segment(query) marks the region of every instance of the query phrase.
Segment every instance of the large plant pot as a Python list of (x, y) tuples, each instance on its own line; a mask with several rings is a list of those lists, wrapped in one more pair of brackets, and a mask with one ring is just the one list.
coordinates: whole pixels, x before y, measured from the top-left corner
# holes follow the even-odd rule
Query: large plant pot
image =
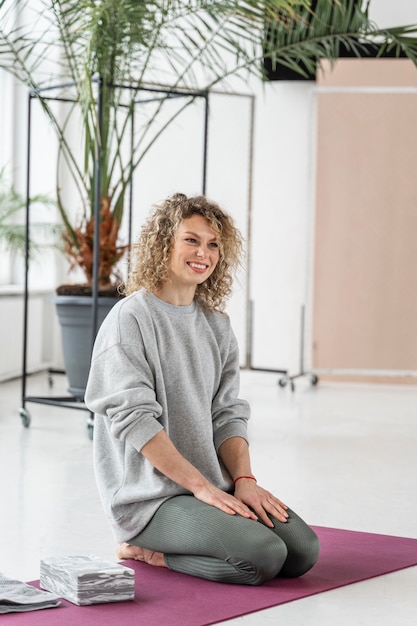
[[(52, 299), (55, 304), (61, 328), (62, 343), (65, 369), (69, 384), (68, 390), (70, 394), (83, 402), (90, 367), (92, 350), (94, 341), (93, 332), (93, 298), (84, 296), (56, 296)], [(101, 297), (98, 300), (98, 329), (112, 307), (117, 302), (117, 298)]]

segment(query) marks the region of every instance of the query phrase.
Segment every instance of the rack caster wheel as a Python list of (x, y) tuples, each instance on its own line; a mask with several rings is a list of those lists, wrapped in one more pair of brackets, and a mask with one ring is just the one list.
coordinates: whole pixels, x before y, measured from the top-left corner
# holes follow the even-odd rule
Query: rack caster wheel
[(310, 378), (310, 381), (312, 386), (316, 386), (318, 384), (319, 380), (319, 378), (314, 374), (312, 374)]
[(19, 409), (19, 414), (21, 418), (22, 423), (25, 428), (28, 428), (30, 424), (31, 420), (31, 416), (28, 410), (24, 408), (20, 408), (22, 409)]
[(279, 386), (283, 388), (286, 387), (287, 383), (288, 383), (288, 379), (285, 377), (281, 377), (278, 382)]

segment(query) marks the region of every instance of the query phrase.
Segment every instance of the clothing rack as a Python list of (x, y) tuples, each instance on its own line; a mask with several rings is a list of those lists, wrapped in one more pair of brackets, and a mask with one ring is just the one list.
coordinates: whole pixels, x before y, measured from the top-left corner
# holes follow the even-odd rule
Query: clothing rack
[(294, 380), (301, 377), (305, 377), (309, 379), (312, 386), (316, 386), (318, 384), (319, 380), (318, 376), (312, 371), (306, 371), (304, 368), (304, 353), (305, 331), (305, 305), (302, 305), (301, 310), (300, 339), (299, 372), (293, 375), (289, 375), (287, 371), (284, 376), (278, 380), (279, 387), (286, 387), (288, 383), (293, 393), (295, 390)]
[(294, 380), (303, 376), (309, 378), (311, 385), (314, 386), (318, 385), (319, 380), (318, 376), (311, 371), (305, 371), (304, 366), (304, 352), (305, 330), (305, 307), (303, 304), (301, 308), (300, 343), (300, 355), (299, 359), (300, 367), (299, 372), (291, 376), (288, 369), (280, 369), (256, 367), (251, 365), (252, 347), (252, 331), (253, 309), (253, 303), (251, 303), (250, 310), (250, 322), (249, 326), (251, 330), (250, 334), (248, 338), (248, 343), (251, 349), (250, 350), (247, 357), (248, 364), (248, 369), (261, 372), (283, 374), (283, 375), (278, 381), (279, 386), (283, 388), (289, 385), (292, 392), (295, 392), (295, 385)]
[[(87, 411), (87, 432), (90, 439), (93, 435), (94, 416), (85, 404), (82, 398), (70, 395), (62, 396), (35, 396), (27, 394), (28, 362), (28, 330), (29, 308), (29, 273), (30, 229), (30, 199), (32, 131), (32, 102), (40, 94), (47, 91), (50, 95), (42, 95), (49, 100), (57, 102), (74, 102), (75, 99), (61, 97), (53, 94), (67, 88), (75, 87), (76, 83), (68, 83), (54, 85), (44, 89), (32, 90), (28, 93), (26, 188), (25, 258), (24, 292), (23, 337), (21, 404), (19, 415), (24, 428), (29, 428), (31, 421), (31, 415), (27, 407), (27, 403), (34, 403)], [(139, 93), (144, 92), (150, 93), (152, 99), (157, 99), (157, 94), (164, 94), (170, 97), (189, 97), (193, 99), (202, 98), (205, 106), (204, 113), (203, 148), (202, 194), (206, 194), (209, 109), (209, 91), (176, 90), (169, 87), (157, 85), (139, 87), (134, 90)], [(98, 307), (98, 274), (97, 270), (99, 257), (98, 246), (94, 246), (94, 266), (95, 270), (93, 278), (92, 299), (93, 342), (97, 333)], [(94, 208), (95, 226), (94, 240), (99, 241), (99, 218), (100, 210), (98, 193), (96, 195)], [(128, 211), (129, 228), (128, 239), (128, 246), (132, 240), (131, 226), (132, 220), (132, 186)], [(54, 368), (47, 369), (49, 386), (53, 387), (53, 374), (65, 374), (65, 371)], [(101, 98), (98, 96), (97, 109), (97, 118), (100, 124), (102, 117), (102, 109)], [(96, 180), (100, 179), (100, 159), (96, 158)], [(131, 85), (126, 85), (126, 89), (132, 91)], [(133, 140), (134, 126), (132, 122), (132, 142)], [(99, 155), (100, 147), (96, 147)], [(100, 93), (100, 83), (98, 89)]]

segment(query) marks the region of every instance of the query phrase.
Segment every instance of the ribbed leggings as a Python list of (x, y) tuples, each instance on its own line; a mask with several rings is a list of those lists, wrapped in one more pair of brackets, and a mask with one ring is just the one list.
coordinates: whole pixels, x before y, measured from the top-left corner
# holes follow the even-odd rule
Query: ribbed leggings
[(274, 528), (269, 528), (261, 522), (246, 519), (238, 515), (229, 515), (188, 495), (174, 496), (162, 504), (152, 519), (141, 533), (129, 541), (130, 544), (164, 553), (165, 561), (168, 568), (175, 571), (218, 582), (253, 585), (258, 585), (277, 577), (297, 577), (308, 571), (317, 561), (319, 550), (319, 541), (317, 536), (307, 524), (290, 509), (288, 521), (283, 523), (272, 517)]

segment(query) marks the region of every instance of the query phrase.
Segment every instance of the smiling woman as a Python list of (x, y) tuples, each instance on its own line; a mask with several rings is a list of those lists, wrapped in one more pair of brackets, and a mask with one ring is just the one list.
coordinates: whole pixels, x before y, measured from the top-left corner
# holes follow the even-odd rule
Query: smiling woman
[(259, 486), (252, 472), (247, 435), (249, 404), (239, 397), (239, 351), (229, 318), (222, 310), (230, 292), (233, 272), (238, 265), (242, 242), (231, 218), (216, 204), (200, 196), (192, 198), (177, 193), (154, 210), (142, 229), (136, 249), (132, 272), (126, 287), (127, 297), (114, 306), (100, 328), (95, 344), (85, 399), (87, 406), (95, 413), (94, 438), (96, 477), (103, 504), (119, 547), (117, 553), (119, 560), (132, 558), (211, 580), (241, 584), (258, 585), (277, 576), (300, 576), (311, 568), (317, 560), (319, 548), (318, 538), (311, 528), (273, 494)]
[[(168, 289), (167, 283), (181, 242), (181, 252), (184, 256), (182, 263), (187, 261), (210, 267), (211, 271), (201, 269), (204, 279), (194, 282), (195, 290), (192, 295), (200, 303), (210, 309), (223, 311), (227, 300), (231, 294), (234, 273), (240, 265), (242, 253), (242, 238), (231, 217), (223, 212), (218, 205), (202, 196), (189, 197), (178, 193), (164, 201), (160, 206), (156, 206), (141, 231), (137, 244), (133, 246), (132, 268), (125, 287), (126, 295), (136, 292), (141, 286), (153, 293), (157, 293), (161, 288)], [(195, 273), (202, 277), (194, 266)], [(187, 266), (189, 276), (191, 268)]]
[(190, 305), (194, 298), (197, 285), (208, 279), (215, 269), (219, 259), (218, 237), (219, 233), (212, 229), (205, 217), (196, 214), (186, 219), (181, 223), (174, 237), (171, 253), (167, 279), (155, 293), (161, 299), (176, 305)]

